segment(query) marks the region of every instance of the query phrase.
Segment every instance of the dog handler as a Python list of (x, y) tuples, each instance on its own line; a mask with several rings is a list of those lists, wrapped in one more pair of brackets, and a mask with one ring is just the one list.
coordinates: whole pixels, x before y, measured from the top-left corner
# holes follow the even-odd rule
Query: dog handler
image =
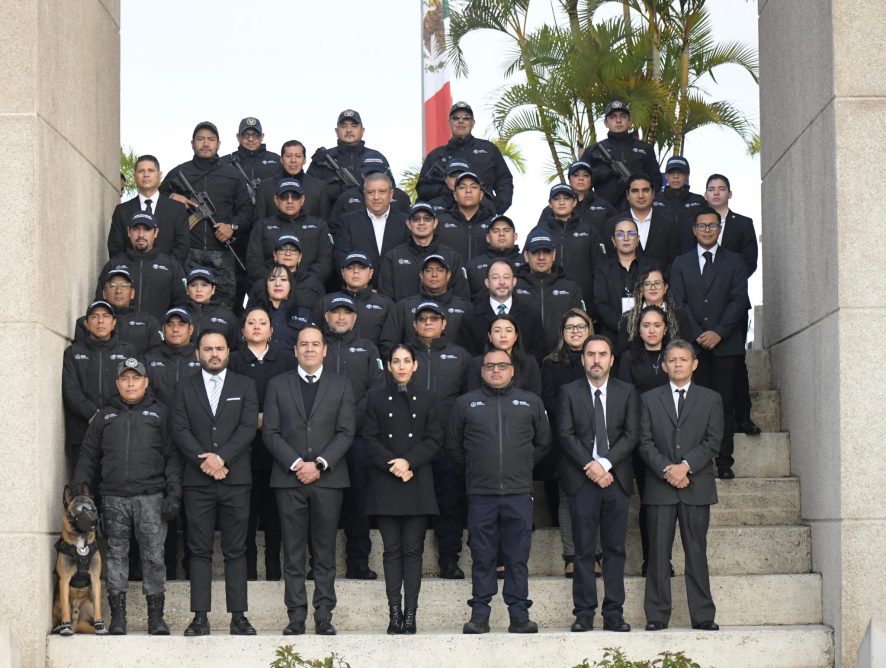
[(91, 483), (100, 472), (99, 489), (102, 497), (104, 530), (107, 537), (107, 584), (111, 618), (109, 634), (126, 635), (126, 594), (128, 587), (128, 557), (131, 534), (135, 534), (141, 553), (144, 592), (147, 600), (149, 635), (170, 635), (163, 617), (165, 580), (164, 549), (168, 520), (177, 516), (180, 508), (182, 471), (179, 452), (171, 437), (166, 406), (156, 401), (150, 389), (144, 364), (135, 358), (128, 358), (118, 364), (116, 385), (118, 393), (92, 420), (82, 444), (73, 480)]

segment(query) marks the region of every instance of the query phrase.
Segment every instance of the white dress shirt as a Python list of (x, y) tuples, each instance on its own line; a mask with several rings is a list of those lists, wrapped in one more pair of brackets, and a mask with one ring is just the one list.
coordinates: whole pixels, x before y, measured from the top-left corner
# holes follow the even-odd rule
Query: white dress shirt
[(705, 263), (705, 259), (702, 255), (706, 252), (710, 252), (712, 256), (711, 262), (714, 263), (716, 259), (716, 255), (719, 248), (718, 244), (709, 249), (704, 249), (701, 245), (697, 245), (697, 251), (700, 271), (703, 271)]
[(211, 374), (204, 370), (201, 371), (206, 392), (207, 392), (207, 397), (211, 396), (212, 378), (218, 378), (221, 382), (222, 388), (226, 377), (227, 367), (217, 374)]
[(145, 203), (147, 199), (151, 199), (151, 205), (152, 213), (156, 213), (158, 200), (160, 196), (159, 191), (155, 191), (153, 194), (145, 195), (138, 193), (139, 205), (140, 211), (146, 211), (146, 205)]
[[(678, 390), (682, 389), (686, 391), (684, 394), (684, 406), (691, 383), (691, 381), (682, 387), (676, 386), (673, 382), (669, 382), (675, 407), (675, 412), (679, 419), (679, 401), (680, 397)], [(680, 462), (688, 466), (691, 474), (691, 468), (686, 460), (684, 459)]]
[(390, 207), (383, 213), (378, 217), (367, 208), (366, 211), (369, 218), (373, 226), (373, 229), (379, 253), (382, 252), (383, 239), (387, 220), (390, 212)]
[[(592, 382), (588, 381), (592, 398), (593, 400), (595, 397), (595, 392), (599, 389), (601, 393), (600, 398), (603, 409), (604, 417), (604, 422), (606, 419), (606, 402), (608, 383), (608, 377), (607, 380), (602, 386), (598, 387), (594, 386)], [(601, 464), (601, 465), (607, 473), (611, 470), (612, 465), (609, 459), (598, 455), (595, 438), (595, 441), (592, 455), (594, 460)]]
[(645, 250), (651, 226), (652, 218), (652, 209), (650, 209), (646, 217), (642, 219), (638, 218), (633, 209), (631, 209), (631, 215), (638, 229), (640, 244), (641, 248)]
[(509, 314), (512, 308), (513, 300), (512, 296), (503, 302), (497, 302), (494, 298), (490, 297), (489, 302), (494, 314), (498, 314), (500, 305), (505, 305), (505, 314)]

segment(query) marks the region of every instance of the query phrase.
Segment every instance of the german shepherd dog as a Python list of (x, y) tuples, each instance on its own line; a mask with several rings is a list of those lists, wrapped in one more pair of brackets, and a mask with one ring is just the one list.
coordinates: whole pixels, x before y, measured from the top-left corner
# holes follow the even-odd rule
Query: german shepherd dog
[(61, 536), (55, 545), (57, 554), (55, 566), (56, 584), (53, 607), (53, 633), (68, 636), (78, 633), (107, 634), (107, 629), (101, 617), (101, 583), (102, 561), (96, 540), (98, 511), (88, 485), (83, 482), (77, 495), (70, 486), (65, 486), (63, 496), (63, 528)]

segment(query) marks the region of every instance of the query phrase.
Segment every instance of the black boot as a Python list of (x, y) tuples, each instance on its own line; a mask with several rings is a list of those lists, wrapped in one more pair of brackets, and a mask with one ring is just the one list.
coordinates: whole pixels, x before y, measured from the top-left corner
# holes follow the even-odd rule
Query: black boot
[(401, 606), (398, 604), (389, 606), (389, 624), (387, 630), (387, 634), (391, 635), (404, 633), (403, 624), (403, 615)]
[(109, 630), (109, 635), (126, 635), (127, 631), (126, 608), (126, 593), (113, 593), (109, 592), (108, 599), (111, 612), (111, 620)]
[(403, 623), (403, 633), (413, 635), (417, 633), (416, 620), (416, 616), (417, 608), (406, 608)]
[(159, 635), (166, 636), (170, 635), (170, 631), (163, 617), (164, 613), (165, 598), (165, 594), (146, 595), (148, 619), (148, 631), (149, 635)]

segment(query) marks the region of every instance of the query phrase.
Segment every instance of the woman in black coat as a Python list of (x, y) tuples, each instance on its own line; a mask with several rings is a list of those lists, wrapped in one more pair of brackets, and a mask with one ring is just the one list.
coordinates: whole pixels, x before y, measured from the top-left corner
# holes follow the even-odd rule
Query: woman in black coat
[[(437, 419), (432, 396), (413, 387), (410, 382), (417, 367), (415, 350), (409, 345), (399, 344), (389, 352), (387, 366), (390, 373), (387, 386), (369, 390), (362, 433), (366, 443), (369, 464), (366, 514), (375, 517), (384, 545), (383, 561), (386, 589), (390, 613), (388, 634), (416, 634), (416, 609), (421, 582), (424, 539), (429, 516), (438, 514), (431, 461), (442, 444), (443, 430)], [(401, 585), (405, 601), (401, 608)]]
[(516, 387), (541, 395), (542, 391), (540, 369), (535, 357), (525, 354), (520, 335), (520, 328), (515, 318), (510, 315), (499, 315), (488, 326), (486, 347), (483, 355), (474, 356), (468, 368), (466, 382), (466, 391), (477, 389), (481, 388), (481, 368), (485, 354), (491, 350), (503, 350), (508, 353), (514, 366), (515, 372), (513, 381)]
[(243, 344), (230, 355), (229, 368), (234, 372), (252, 378), (255, 382), (259, 405), (259, 417), (258, 430), (251, 446), (251, 457), (253, 481), (246, 544), (247, 576), (249, 580), (257, 580), (257, 556), (256, 535), (258, 520), (261, 519), (265, 535), (265, 575), (267, 580), (281, 580), (281, 536), (280, 521), (275, 496), (269, 485), (273, 459), (263, 444), (261, 432), (263, 403), (268, 382), (275, 376), (295, 368), (296, 362), (292, 351), (287, 354), (268, 345), (273, 333), (270, 315), (262, 305), (252, 305), (247, 308), (242, 317), (242, 328)]

